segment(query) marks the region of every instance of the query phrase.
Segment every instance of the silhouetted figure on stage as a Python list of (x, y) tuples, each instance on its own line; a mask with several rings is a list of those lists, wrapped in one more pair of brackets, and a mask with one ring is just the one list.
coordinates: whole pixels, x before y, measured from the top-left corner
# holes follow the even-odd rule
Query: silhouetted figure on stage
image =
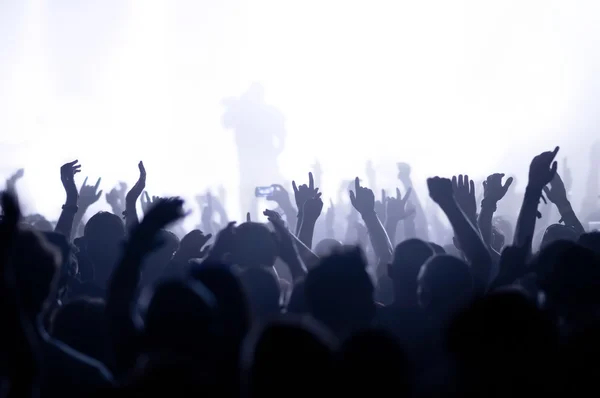
[(223, 122), (225, 127), (234, 131), (239, 163), (240, 177), (240, 204), (242, 213), (250, 212), (254, 216), (256, 212), (256, 202), (254, 198), (254, 190), (256, 186), (269, 185), (275, 182), (281, 182), (282, 178), (279, 172), (277, 159), (284, 147), (286, 130), (284, 117), (280, 111), (274, 107), (266, 104), (264, 100), (264, 88), (258, 83), (254, 83), (240, 98), (226, 99), (224, 103), (226, 108)]

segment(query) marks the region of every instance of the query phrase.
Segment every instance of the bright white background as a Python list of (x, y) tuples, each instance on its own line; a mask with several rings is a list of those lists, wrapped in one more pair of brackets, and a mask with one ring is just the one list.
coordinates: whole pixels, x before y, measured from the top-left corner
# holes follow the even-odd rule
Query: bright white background
[[(278, 107), (286, 116), (288, 133), (287, 148), (279, 162), (285, 177), (302, 179), (317, 157), (325, 170), (324, 192), (335, 190), (340, 179), (364, 174), (364, 162), (370, 158), (393, 178), (396, 160), (412, 162), (418, 182), (433, 174), (447, 175), (465, 171), (480, 177), (495, 171), (525, 175), (530, 156), (560, 143), (576, 174), (585, 172), (586, 149), (596, 134), (598, 56), (600, 2), (579, 0), (453, 0), (399, 1), (307, 0), (0, 0), (0, 179), (17, 168), (26, 166), (26, 176), (20, 186), (28, 209), (56, 217), (63, 199), (58, 170), (63, 162), (78, 158), (83, 165), (83, 176), (102, 177), (105, 193), (119, 180), (135, 183), (138, 160), (144, 160), (148, 173), (148, 190), (155, 195), (179, 194), (190, 197), (204, 189), (222, 184), (228, 189), (228, 206), (237, 212), (237, 169), (232, 133), (222, 128), (222, 98), (240, 95), (254, 80), (265, 84), (268, 102)], [(586, 177), (575, 175), (582, 185)]]

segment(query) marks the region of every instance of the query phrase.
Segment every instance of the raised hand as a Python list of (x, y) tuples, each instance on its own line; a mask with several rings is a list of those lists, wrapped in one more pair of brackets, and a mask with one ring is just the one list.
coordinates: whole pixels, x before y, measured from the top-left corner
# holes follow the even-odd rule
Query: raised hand
[(140, 196), (144, 190), (146, 185), (146, 171), (144, 165), (141, 160), (138, 165), (139, 171), (139, 176), (138, 180), (134, 186), (129, 191), (126, 196), (126, 203), (134, 204)]
[(429, 192), (431, 199), (439, 205), (445, 204), (454, 200), (454, 193), (452, 181), (446, 178), (436, 177), (426, 179)]
[(309, 199), (305, 202), (303, 212), (304, 216), (304, 220), (316, 221), (320, 215), (322, 211), (323, 207), (323, 203), (321, 197), (321, 193), (319, 193), (314, 197)]
[(235, 233), (236, 229), (235, 227), (236, 221), (228, 223), (226, 227), (217, 233), (215, 240), (208, 254), (208, 260), (218, 262), (227, 261), (226, 256), (232, 253), (236, 243), (236, 235)]
[(453, 175), (452, 184), (455, 198), (460, 207), (470, 219), (474, 219), (476, 217), (477, 209), (474, 181), (469, 179), (468, 175), (460, 175), (457, 177)]
[(403, 198), (399, 188), (396, 188), (396, 198), (391, 197), (387, 199), (387, 204), (386, 214), (387, 218), (391, 220), (398, 221), (402, 220), (408, 217), (411, 213), (415, 213), (414, 207), (408, 210), (406, 206), (412, 192), (411, 188), (408, 189)]
[(281, 214), (276, 211), (267, 209), (263, 212), (263, 215), (267, 216), (268, 221), (272, 223), (277, 223), (285, 227), (285, 225), (284, 221), (281, 216)]
[(103, 191), (102, 190), (98, 191), (101, 182), (101, 178), (99, 178), (94, 186), (88, 185), (86, 184), (89, 177), (86, 177), (80, 189), (79, 194), (79, 206), (83, 208), (87, 208), (93, 204), (97, 202), (102, 195)]
[(314, 187), (314, 181), (312, 172), (309, 173), (309, 185), (304, 184), (297, 187), (296, 182), (292, 181), (296, 204), (299, 212), (303, 212), (302, 211), (307, 200), (314, 198), (317, 194), (319, 189)]
[(201, 230), (195, 229), (184, 236), (180, 242), (179, 248), (174, 256), (174, 260), (181, 262), (185, 262), (193, 258), (204, 258), (210, 249), (210, 246), (205, 246), (212, 237), (212, 234), (204, 234)]
[(567, 192), (565, 185), (559, 174), (557, 172), (550, 183), (550, 187), (546, 186), (542, 189), (546, 195), (547, 199), (559, 207), (563, 205), (568, 203), (568, 199)]
[(122, 212), (125, 207), (125, 198), (127, 191), (127, 184), (123, 182), (120, 182), (118, 187), (114, 187), (111, 191), (104, 195), (107, 203), (108, 203), (116, 214), (120, 214), (121, 213), (115, 210), (120, 208)]
[(61, 180), (64, 188), (67, 195), (67, 204), (71, 206), (76, 206), (78, 199), (78, 191), (74, 180), (74, 176), (81, 171), (81, 165), (78, 164), (78, 160), (76, 160), (65, 164), (60, 168)]
[(500, 173), (494, 173), (496, 174), (489, 175), (486, 180), (482, 183), (484, 190), (484, 200), (489, 201), (496, 203), (502, 199), (506, 194), (508, 190), (513, 182), (513, 178), (509, 177), (503, 185), (502, 180), (506, 174)]
[(529, 170), (529, 186), (534, 189), (540, 191), (553, 180), (557, 170), (557, 162), (554, 160), (559, 150), (558, 146), (552, 151), (544, 152), (532, 159)]
[(352, 206), (363, 216), (367, 214), (375, 212), (375, 199), (373, 191), (365, 187), (361, 187), (359, 178), (357, 176), (355, 179), (355, 191), (350, 190), (349, 195)]
[(292, 206), (290, 196), (286, 189), (281, 185), (277, 184), (273, 184), (273, 193), (265, 198), (270, 201), (272, 201), (278, 204), (282, 209), (291, 208)]
[(154, 250), (160, 246), (162, 242), (157, 242), (154, 238), (160, 230), (177, 221), (184, 218), (186, 214), (183, 209), (183, 200), (179, 198), (170, 198), (158, 201), (145, 216), (140, 224), (136, 226), (131, 235), (130, 243), (133, 247), (133, 251), (139, 251), (140, 254), (147, 253)]
[(263, 213), (272, 224), (275, 231), (273, 235), (277, 248), (278, 255), (288, 266), (294, 278), (302, 276), (305, 272), (304, 268), (298, 257), (298, 253), (295, 246), (294, 241), (290, 232), (286, 227), (279, 213), (269, 210), (265, 210)]
[(151, 198), (147, 191), (144, 191), (142, 196), (141, 197), (141, 204), (143, 213), (146, 214), (150, 209), (153, 205), (163, 198), (162, 198), (158, 196), (152, 196)]
[(16, 184), (19, 180), (23, 178), (24, 174), (24, 169), (22, 168), (20, 169), (19, 169), (12, 175), (6, 180), (6, 190), (10, 192), (15, 193), (16, 191)]

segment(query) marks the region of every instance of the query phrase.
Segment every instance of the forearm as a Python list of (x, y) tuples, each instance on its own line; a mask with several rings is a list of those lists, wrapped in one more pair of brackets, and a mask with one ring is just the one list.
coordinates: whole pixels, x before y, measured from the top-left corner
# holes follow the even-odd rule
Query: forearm
[(286, 206), (287, 205), (281, 206), (280, 204), (280, 206), (283, 211), (285, 216), (288, 223), (289, 228), (294, 231), (298, 231), (297, 230), (299, 219), (298, 213), (296, 210), (292, 205)]
[(541, 189), (539, 189), (527, 186), (521, 209), (518, 216), (513, 245), (519, 247), (528, 246), (528, 252), (531, 252), (531, 244), (535, 230), (537, 215), (537, 210), (541, 194)]
[(125, 219), (125, 224), (128, 231), (132, 230), (139, 225), (139, 220), (137, 214), (136, 203), (134, 202), (128, 202), (127, 204), (126, 202)]
[(454, 200), (441, 205), (442, 209), (446, 214), (453, 228), (455, 234), (460, 244), (462, 250), (470, 264), (475, 278), (482, 282), (487, 287), (493, 273), (491, 268), (492, 262), (490, 254), (488, 250), (476, 228), (472, 224)]
[(70, 242), (72, 234), (74, 220), (76, 215), (78, 211), (77, 202), (77, 198), (69, 195), (63, 207), (55, 228), (55, 232), (62, 233)]
[[(410, 237), (417, 237), (428, 242), (429, 238), (428, 223), (427, 216), (423, 208), (416, 189), (414, 187), (411, 178), (402, 180), (402, 181), (406, 189), (411, 188), (411, 201), (415, 208), (416, 213), (414, 219), (414, 234)], [(407, 240), (410, 236), (406, 236)]]
[(392, 258), (392, 247), (388, 235), (374, 211), (367, 214), (361, 214), (367, 228), (373, 248), (380, 262), (381, 261), (386, 261)]
[(576, 232), (580, 235), (585, 233), (585, 230), (574, 211), (570, 202), (566, 200), (566, 202), (556, 206), (560, 214), (562, 221), (568, 226), (574, 228)]
[(491, 246), (492, 238), (492, 224), (494, 212), (496, 211), (497, 205), (495, 202), (484, 199), (481, 204), (481, 210), (477, 221), (480, 233), (482, 238), (484, 242), (488, 247)]
[(388, 218), (385, 222), (385, 230), (389, 239), (391, 245), (394, 246), (396, 242), (396, 233), (398, 224), (398, 220)]
[(305, 218), (302, 223), (298, 236), (299, 240), (308, 248), (312, 248), (312, 243), (314, 231), (316, 220), (308, 220)]
[(306, 266), (310, 269), (316, 266), (320, 260), (318, 256), (309, 248), (304, 245), (297, 237), (292, 234), (290, 234), (296, 246), (299, 255)]
[(77, 212), (74, 217), (74, 219), (72, 225), (72, 229), (70, 237), (69, 235), (69, 240), (73, 240), (74, 239), (80, 224), (82, 221), (84, 216), (87, 211), (87, 207), (81, 206), (80, 206)]

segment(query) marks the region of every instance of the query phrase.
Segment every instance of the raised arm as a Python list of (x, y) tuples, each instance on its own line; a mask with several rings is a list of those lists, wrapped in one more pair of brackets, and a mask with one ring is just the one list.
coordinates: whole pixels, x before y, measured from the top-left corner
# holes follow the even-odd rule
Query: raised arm
[(535, 225), (538, 214), (537, 210), (542, 193), (543, 188), (553, 179), (557, 169), (557, 164), (554, 160), (559, 150), (558, 146), (552, 151), (544, 152), (533, 158), (529, 170), (529, 176), (528, 183), (520, 212), (518, 217), (514, 240), (514, 246), (526, 248), (528, 253), (531, 253), (531, 244), (535, 229)]
[(488, 247), (491, 247), (492, 235), (492, 224), (493, 216), (497, 208), (497, 204), (506, 194), (514, 179), (509, 177), (503, 185), (502, 180), (505, 174), (497, 173), (489, 176), (487, 178), (483, 183), (484, 192), (480, 212), (478, 219), (478, 224), (481, 235), (484, 241)]
[(125, 222), (127, 228), (130, 232), (134, 228), (139, 224), (139, 220), (137, 216), (137, 212), (136, 205), (138, 199), (144, 190), (146, 183), (146, 171), (141, 160), (138, 165), (139, 171), (139, 177), (136, 183), (126, 195)]
[[(299, 186), (297, 186), (295, 181), (292, 181), (295, 199), (298, 210), (298, 217), (297, 215), (298, 222), (296, 226), (296, 235), (300, 237), (300, 234), (304, 220), (304, 206), (306, 202), (310, 199), (315, 198), (319, 192), (319, 188), (315, 188), (315, 186), (312, 171), (309, 174), (309, 185), (304, 184)], [(312, 241), (312, 231), (314, 231), (314, 222), (316, 222), (316, 218), (314, 221), (309, 217), (307, 220), (308, 223), (312, 223), (311, 238)], [(309, 246), (312, 243), (303, 241), (305, 245)], [(305, 237), (307, 233), (305, 229)]]
[(66, 200), (56, 225), (55, 232), (62, 233), (68, 240), (71, 237), (75, 215), (78, 211), (78, 200), (79, 194), (74, 179), (74, 175), (80, 172), (81, 168), (77, 160), (65, 164), (60, 168), (61, 179), (66, 195)]
[[(409, 211), (407, 211), (406, 205), (411, 195), (412, 189), (409, 188), (403, 198), (399, 188), (396, 188), (396, 198), (390, 197), (386, 199), (386, 210), (385, 229), (393, 247), (396, 242), (396, 236), (397, 226), (400, 221), (404, 220), (411, 215)], [(411, 212), (415, 212), (414, 208)]]
[(430, 196), (440, 207), (447, 216), (454, 230), (455, 235), (459, 242), (462, 250), (471, 267), (473, 275), (478, 284), (486, 290), (495, 274), (492, 261), (490, 254), (477, 229), (474, 227), (469, 219), (455, 200), (452, 181), (446, 178), (434, 177), (427, 180)]
[(82, 222), (85, 214), (91, 205), (97, 202), (102, 195), (103, 191), (102, 190), (98, 191), (101, 182), (101, 178), (98, 179), (95, 185), (87, 185), (88, 178), (86, 177), (79, 192), (78, 209), (73, 222), (74, 229), (73, 227), (71, 234), (70, 239), (74, 239), (77, 229)]
[(568, 198), (567, 191), (562, 179), (557, 172), (550, 183), (550, 187), (546, 186), (543, 189), (547, 197), (556, 207), (559, 212), (561, 217), (560, 221), (565, 223), (565, 225), (572, 227), (580, 235), (586, 232), (585, 231), (574, 210)]
[(375, 200), (373, 191), (365, 187), (361, 187), (359, 177), (355, 178), (355, 190), (349, 192), (351, 204), (360, 214), (368, 230), (373, 248), (380, 264), (385, 262), (390, 261), (392, 253), (392, 247), (388, 236), (375, 211)]

